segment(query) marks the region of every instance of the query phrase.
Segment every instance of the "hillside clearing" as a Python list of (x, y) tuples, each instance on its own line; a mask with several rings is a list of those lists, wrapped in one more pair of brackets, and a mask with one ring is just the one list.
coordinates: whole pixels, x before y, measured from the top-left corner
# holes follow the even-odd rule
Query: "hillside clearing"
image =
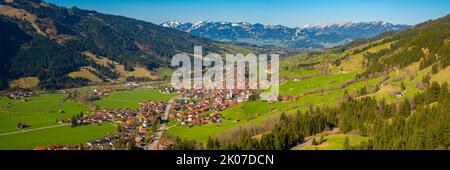
[(13, 88), (29, 89), (33, 89), (37, 87), (39, 83), (39, 79), (36, 77), (24, 77), (26, 78), (22, 78), (10, 81), (9, 83), (9, 87), (15, 89)]
[(102, 80), (84, 68), (81, 68), (80, 71), (76, 71), (71, 73), (70, 72), (68, 76), (74, 78), (80, 77), (81, 78), (85, 78), (91, 81), (92, 82), (103, 82)]

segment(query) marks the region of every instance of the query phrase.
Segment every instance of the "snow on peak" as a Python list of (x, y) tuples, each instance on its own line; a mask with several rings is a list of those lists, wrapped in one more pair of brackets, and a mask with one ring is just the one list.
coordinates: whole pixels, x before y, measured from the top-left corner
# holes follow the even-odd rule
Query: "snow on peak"
[(393, 24), (382, 21), (361, 22), (353, 22), (349, 21), (351, 22), (334, 23), (330, 24), (307, 24), (302, 27), (303, 28), (312, 28), (321, 29), (333, 27), (346, 27), (346, 28), (350, 27), (354, 27), (360, 25), (381, 25), (386, 27), (387, 26), (392, 26)]
[(213, 21), (206, 20), (204, 21), (199, 21), (193, 24), (192, 27), (193, 28), (198, 28), (208, 23), (212, 23)]
[(182, 24), (183, 24), (183, 23), (176, 21), (169, 21), (162, 24), (163, 28), (164, 27), (174, 28)]

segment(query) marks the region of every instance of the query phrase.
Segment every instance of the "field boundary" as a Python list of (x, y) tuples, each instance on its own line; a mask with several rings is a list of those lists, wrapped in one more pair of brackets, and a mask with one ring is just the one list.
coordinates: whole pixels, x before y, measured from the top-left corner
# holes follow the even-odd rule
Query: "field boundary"
[(25, 130), (20, 129), (20, 131), (13, 132), (1, 133), (0, 136), (4, 136), (16, 134), (24, 133), (28, 132), (41, 130), (53, 128), (65, 126), (67, 126), (70, 124), (59, 124), (57, 125), (48, 126), (44, 127), (36, 128)]

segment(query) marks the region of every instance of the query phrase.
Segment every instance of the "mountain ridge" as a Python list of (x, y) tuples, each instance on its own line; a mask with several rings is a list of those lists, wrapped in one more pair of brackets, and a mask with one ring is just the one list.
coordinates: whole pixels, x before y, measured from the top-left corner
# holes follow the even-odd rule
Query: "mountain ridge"
[(194, 23), (185, 23), (177, 21), (168, 21), (159, 25), (186, 32), (198, 36), (224, 42), (245, 43), (266, 46), (272, 46), (294, 48), (322, 48), (331, 47), (344, 44), (356, 39), (370, 38), (385, 32), (403, 30), (411, 26), (405, 25), (388, 23), (383, 21), (359, 22), (353, 22), (326, 24), (306, 25), (302, 27), (289, 27), (281, 25), (265, 25), (258, 23), (252, 24), (248, 22), (222, 22), (205, 20)]
[(138, 65), (148, 70), (170, 65), (170, 58), (174, 55), (181, 52), (192, 53), (194, 45), (202, 45), (205, 51), (215, 51), (224, 50), (216, 42), (179, 31), (167, 28), (148, 22), (125, 17), (100, 13), (92, 10), (83, 10), (76, 7), (68, 8), (62, 7), (39, 0), (0, 0), (0, 60), (0, 89), (8, 88), (8, 82), (21, 78), (36, 77), (40, 80), (39, 87), (45, 89), (56, 89), (67, 88), (89, 84), (88, 80), (81, 77), (73, 78), (68, 75), (73, 72), (79, 71), (84, 67), (94, 68), (93, 74), (113, 80), (119, 78), (121, 73), (116, 72), (111, 63), (98, 63), (83, 54), (89, 52), (108, 59), (112, 62), (116, 62), (123, 66), (125, 71), (132, 72)]

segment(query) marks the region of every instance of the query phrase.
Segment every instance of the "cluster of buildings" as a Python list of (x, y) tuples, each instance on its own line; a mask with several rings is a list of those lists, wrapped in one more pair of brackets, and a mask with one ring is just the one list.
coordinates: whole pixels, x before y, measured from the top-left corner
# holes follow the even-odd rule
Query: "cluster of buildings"
[[(116, 150), (127, 149), (149, 149), (151, 143), (153, 139), (153, 132), (148, 129), (155, 130), (167, 106), (164, 102), (147, 101), (140, 103), (141, 107), (134, 109), (130, 108), (116, 109), (105, 109), (97, 110), (94, 114), (86, 115), (80, 115), (76, 117), (76, 125), (96, 125), (100, 126), (105, 122), (111, 122), (117, 125), (117, 133), (109, 135), (109, 136), (84, 143), (71, 145), (53, 145), (36, 147), (35, 149), (68, 150), (105, 150), (112, 149)], [(236, 89), (232, 90), (210, 90), (206, 89), (184, 90), (176, 90), (172, 88), (159, 89), (161, 93), (177, 93), (178, 97), (169, 114), (170, 120), (175, 120), (177, 124), (190, 127), (198, 125), (199, 126), (206, 124), (214, 124), (221, 126), (220, 122), (227, 121), (231, 119), (222, 116), (219, 112), (248, 100), (253, 91)], [(74, 122), (74, 118), (58, 121), (61, 123), (70, 124)], [(100, 96), (105, 95), (107, 90), (95, 90), (96, 94)], [(233, 120), (236, 122), (240, 120)]]
[(30, 97), (34, 94), (32, 92), (22, 91), (12, 91), (7, 93), (7, 97), (11, 99), (24, 99), (28, 97)]
[[(53, 145), (42, 147), (42, 146), (35, 149), (68, 150), (75, 150), (79, 149), (92, 150), (117, 149), (144, 149), (152, 141), (152, 133), (149, 133), (149, 128), (153, 128), (152, 126), (157, 124), (160, 118), (160, 114), (164, 112), (166, 105), (161, 102), (148, 101), (141, 103), (141, 107), (134, 109), (102, 109), (91, 115), (82, 115), (77, 120), (79, 125), (92, 125), (92, 124), (100, 126), (105, 122), (112, 122), (118, 125), (117, 131), (119, 133), (89, 142), (76, 145)], [(60, 120), (59, 123), (72, 123), (71, 118), (66, 120)]]
[(105, 88), (100, 88), (102, 89), (95, 89), (93, 90), (94, 94), (93, 95), (97, 97), (105, 97), (109, 96), (109, 92), (108, 94), (109, 89)]
[(219, 111), (221, 111), (245, 101), (247, 101), (252, 92), (251, 90), (241, 90), (237, 89), (231, 90), (218, 90), (198, 89), (193, 90), (182, 90), (178, 91), (179, 97), (173, 108), (169, 117), (175, 120), (178, 124), (183, 125), (190, 127), (197, 125), (201, 125), (221, 122), (225, 120), (229, 120), (229, 118), (223, 118)]

